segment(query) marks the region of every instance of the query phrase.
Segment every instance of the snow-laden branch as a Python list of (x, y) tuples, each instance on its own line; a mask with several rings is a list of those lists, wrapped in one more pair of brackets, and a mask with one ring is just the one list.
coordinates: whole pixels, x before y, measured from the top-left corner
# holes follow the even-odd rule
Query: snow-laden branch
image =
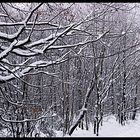
[[(23, 44), (28, 42), (28, 38), (24, 39), (26, 40), (18, 41), (17, 43), (12, 51), (12, 53), (15, 53), (16, 55), (28, 57), (35, 56), (43, 53), (41, 52), (43, 51), (36, 50), (38, 51), (33, 51), (30, 49), (25, 48), (27, 47), (22, 48), (22, 45), (25, 45)], [(9, 47), (1, 46), (1, 49), (4, 50), (8, 48)]]
[(73, 25), (68, 26), (63, 32), (55, 34), (52, 34), (46, 38), (42, 39), (39, 40), (29, 44), (30, 45), (26, 45), (27, 48), (31, 48), (35, 46), (47, 43), (49, 41), (51, 41), (47, 47), (46, 46), (44, 47), (42, 51), (43, 51), (47, 48), (48, 48), (48, 46), (52, 45), (59, 37), (63, 37), (61, 36), (65, 34), (76, 24), (71, 24)]
[[(29, 57), (38, 55), (43, 54), (46, 50), (53, 49), (58, 49), (69, 48), (77, 46), (85, 45), (89, 43), (95, 42), (102, 38), (108, 31), (105, 33), (99, 36), (98, 37), (97, 39), (93, 40), (91, 40), (80, 42), (76, 44), (71, 45), (53, 46), (53, 45), (58, 39), (64, 35), (67, 35), (71, 30), (75, 29), (82, 24), (85, 19), (83, 21), (78, 23), (74, 23), (68, 26), (66, 26), (65, 30), (56, 34), (52, 34), (49, 36), (43, 39), (40, 39), (29, 44), (28, 44), (30, 36), (29, 35), (26, 39), (18, 41), (15, 47), (12, 51), (14, 53), (20, 56), (22, 56)], [(11, 36), (10, 36), (7, 34), (1, 36), (5, 37), (9, 36), (8, 39), (10, 39), (10, 40), (18, 37), (26, 26), (29, 20), (33, 13), (41, 4), (34, 8), (23, 22), (23, 26), (19, 28), (19, 31), (13, 35)], [(34, 48), (37, 47), (39, 45), (44, 45), (42, 48), (38, 49)], [(5, 50), (8, 47), (2, 46), (1, 49)], [(31, 24), (34, 25), (34, 22)], [(46, 43), (48, 45), (45, 45)], [(35, 24), (36, 26), (36, 23)], [(60, 26), (59, 27), (60, 29)]]
[(106, 35), (109, 31), (108, 31), (104, 33), (99, 36), (98, 37), (98, 38), (94, 40), (90, 40), (81, 42), (75, 44), (69, 45), (65, 45), (57, 46), (59, 45), (55, 46), (51, 46), (47, 49), (49, 50), (54, 49), (58, 49), (71, 48), (84, 45), (91, 43), (96, 42)]
[(17, 66), (11, 70), (9, 70), (8, 66), (4, 66), (1, 64), (0, 63), (1, 66), (4, 70), (9, 72), (10, 71), (14, 73), (14, 72), (18, 71), (21, 67), (26, 66), (27, 66), (27, 62), (30, 62), (28, 61), (32, 59), (30, 58), (21, 63), (17, 65), (15, 64), (10, 63), (7, 59), (4, 59), (0, 61), (4, 64), (6, 64), (10, 66)]
[[(25, 24), (22, 22), (8, 23), (4, 22), (0, 22), (0, 26), (20, 26)], [(55, 27), (59, 27), (60, 26), (56, 24), (52, 24), (47, 22), (37, 22), (36, 25), (47, 25)], [(33, 25), (33, 22), (28, 22), (27, 25)], [(66, 28), (62, 26), (62, 27), (59, 28)]]
[[(53, 114), (49, 116), (47, 115), (50, 110), (56, 105), (54, 104), (50, 106), (47, 112), (43, 112), (45, 113), (41, 116), (35, 119), (31, 119), (17, 120), (9, 120), (4, 118), (3, 115), (5, 115), (5, 111), (2, 109), (0, 109), (0, 117), (4, 122), (11, 123), (21, 123), (34, 121), (38, 121), (45, 118), (52, 118), (54, 115)], [(59, 106), (59, 105), (58, 104), (58, 106)]]
[(22, 123), (32, 121), (37, 121), (44, 118), (51, 118), (52, 116), (47, 117), (49, 116), (42, 116), (36, 119), (27, 119), (16, 121), (17, 120), (13, 121), (15, 120), (10, 120), (6, 119), (0, 115), (0, 117), (4, 122), (15, 123)]
[[(28, 36), (26, 39), (16, 42), (18, 43), (14, 46), (16, 47), (15, 50), (14, 48), (12, 52), (18, 55), (23, 56), (29, 56), (27, 57), (38, 55), (44, 53), (45, 50), (46, 52), (46, 48), (47, 49), (57, 41), (58, 39), (59, 38), (68, 33), (72, 28), (75, 24), (71, 24), (73, 25), (68, 26), (63, 32), (55, 34), (52, 34), (46, 38), (42, 39), (39, 40), (34, 42), (27, 45), (25, 45), (28, 42), (29, 38)], [(44, 44), (46, 43), (50, 43), (48, 45), (43, 47), (43, 49), (31, 49), (32, 47)], [(2, 45), (1, 49), (7, 49), (7, 47), (3, 46)], [(22, 46), (24, 45), (24, 49), (21, 48), (21, 46)]]
[(19, 67), (27, 66), (27, 64), (25, 63), (27, 63), (31, 60), (33, 59), (31, 58), (29, 58), (27, 59), (21, 63), (17, 64), (13, 64), (11, 63), (6, 59), (1, 60), (1, 62), (10, 66), (19, 66), (15, 68), (15, 70), (20, 68)]
[(0, 60), (7, 56), (9, 53), (10, 52), (11, 52), (14, 46), (17, 42), (17, 40), (14, 40), (9, 47), (0, 53)]
[(32, 73), (27, 73), (23, 75), (31, 75), (44, 74), (51, 76), (57, 77), (58, 78), (57, 74), (59, 73), (52, 73), (44, 71), (39, 71)]
[(34, 11), (38, 9), (42, 4), (42, 3), (38, 5), (28, 14), (28, 15), (24, 21), (22, 21), (22, 25), (18, 30), (16, 33), (9, 35), (11, 34), (8, 34), (0, 32), (0, 38), (6, 40), (12, 41), (17, 38), (18, 38), (20, 34), (21, 34), (25, 27), (26, 27), (27, 23), (31, 17)]
[(66, 61), (67, 60), (62, 58), (65, 56), (61, 57), (58, 59), (54, 61), (44, 61), (42, 60), (34, 62), (27, 66), (27, 68), (26, 68), (21, 71), (15, 72), (15, 73), (11, 70), (5, 67), (4, 67), (8, 72), (12, 73), (6, 76), (4, 76), (0, 75), (0, 83), (5, 83), (3, 82), (9, 81), (16, 78), (21, 78), (22, 77), (35, 68), (38, 68), (47, 67), (51, 65), (58, 64), (62, 63)]
[(45, 52), (49, 47), (55, 43), (58, 39), (59, 38), (68, 33), (72, 28), (73, 26), (74, 28), (75, 23), (73, 24), (68, 28), (61, 33), (53, 40), (46, 46), (43, 48), (43, 52)]
[[(47, 43), (45, 42), (48, 41), (52, 40), (48, 45), (43, 47), (43, 49), (24, 50), (20, 48), (16, 49), (13, 50), (14, 53), (18, 55), (28, 57), (38, 55), (44, 53), (44, 52), (46, 49), (49, 50), (58, 49), (71, 48), (84, 45), (94, 42), (96, 42), (106, 35), (109, 31), (108, 31), (104, 33), (99, 36), (98, 37), (98, 38), (94, 40), (90, 40), (81, 42), (75, 44), (69, 45), (61, 45), (53, 46), (54, 42), (61, 36), (67, 32), (73, 27), (71, 26), (63, 32), (62, 33), (58, 33), (55, 37), (53, 41), (52, 38), (53, 40), (53, 35), (51, 35), (48, 37), (44, 39), (41, 39), (32, 43), (28, 45), (26, 45), (26, 49), (27, 48), (43, 44)], [(0, 47), (3, 49), (6, 47)]]
[(2, 13), (0, 13), (0, 17), (7, 17), (7, 15)]

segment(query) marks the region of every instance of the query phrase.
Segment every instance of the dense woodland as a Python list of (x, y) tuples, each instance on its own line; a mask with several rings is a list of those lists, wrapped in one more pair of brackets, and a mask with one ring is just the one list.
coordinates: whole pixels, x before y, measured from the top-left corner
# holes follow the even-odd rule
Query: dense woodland
[(55, 131), (63, 131), (64, 136), (67, 134), (71, 135), (77, 127), (88, 130), (90, 124), (93, 124), (93, 133), (100, 136), (99, 128), (105, 124), (103, 120), (105, 116), (113, 115), (116, 117), (116, 121), (122, 125), (126, 124), (127, 120), (135, 120), (140, 108), (140, 74), (139, 69), (140, 63), (139, 59), (140, 51), (139, 7), (140, 5), (136, 3), (60, 3), (1, 3), (0, 6), (0, 130), (7, 129), (7, 137), (41, 137), (40, 133), (44, 133), (48, 137), (55, 137)]

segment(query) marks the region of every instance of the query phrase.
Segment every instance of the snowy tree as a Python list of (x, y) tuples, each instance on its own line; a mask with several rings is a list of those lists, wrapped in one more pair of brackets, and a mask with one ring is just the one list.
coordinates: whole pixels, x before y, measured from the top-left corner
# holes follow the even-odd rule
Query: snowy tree
[(135, 119), (139, 105), (139, 89), (138, 85), (139, 81), (139, 74), (138, 70), (139, 66), (139, 35), (138, 26), (135, 22), (135, 16), (133, 11), (136, 7), (130, 4), (118, 3), (89, 3), (85, 4), (71, 3), (1, 3), (0, 8), (0, 85), (0, 120), (3, 129), (6, 128), (9, 136), (14, 137), (40, 137), (43, 133), (47, 137), (55, 136), (55, 131), (63, 131), (63, 135), (67, 134), (72, 135), (78, 126), (82, 129), (88, 130), (91, 123), (94, 123), (93, 128), (94, 132), (98, 137), (100, 128), (103, 124), (104, 116), (113, 114), (120, 123), (124, 125), (128, 119)]

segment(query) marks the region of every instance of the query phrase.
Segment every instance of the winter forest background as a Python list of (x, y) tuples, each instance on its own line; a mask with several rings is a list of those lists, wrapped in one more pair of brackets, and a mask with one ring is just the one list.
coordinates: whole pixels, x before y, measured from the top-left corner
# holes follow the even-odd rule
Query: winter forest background
[(125, 126), (129, 120), (136, 121), (140, 108), (140, 30), (139, 23), (140, 15), (139, 13), (140, 3), (51, 3), (1, 3), (0, 6), (0, 136), (9, 137), (57, 137), (56, 132), (62, 132), (62, 136), (71, 135), (78, 129), (89, 130), (92, 125), (93, 134), (100, 137), (100, 128), (104, 126), (104, 118), (111, 116), (115, 116), (115, 121), (121, 125), (121, 127)]

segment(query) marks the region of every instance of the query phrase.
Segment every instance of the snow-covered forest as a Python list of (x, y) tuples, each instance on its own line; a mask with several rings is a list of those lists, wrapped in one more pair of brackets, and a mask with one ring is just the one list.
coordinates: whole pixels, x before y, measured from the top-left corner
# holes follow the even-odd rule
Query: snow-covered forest
[(90, 137), (97, 136), (127, 136), (133, 134), (133, 136), (140, 136), (139, 130), (140, 116), (140, 35), (140, 26), (139, 22), (140, 16), (140, 3), (0, 3), (0, 137), (61, 137), (86, 136)]

